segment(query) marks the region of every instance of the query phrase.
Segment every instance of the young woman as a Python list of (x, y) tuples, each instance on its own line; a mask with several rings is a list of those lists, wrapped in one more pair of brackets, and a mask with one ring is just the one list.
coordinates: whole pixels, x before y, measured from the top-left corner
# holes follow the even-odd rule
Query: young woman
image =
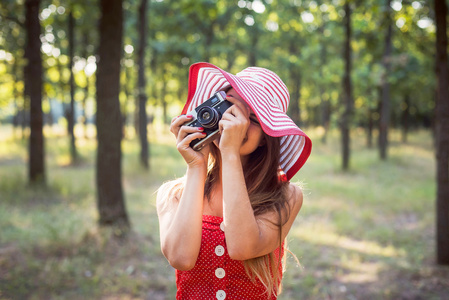
[[(187, 164), (186, 175), (182, 178), (166, 183), (158, 190), (157, 203), (160, 228), (161, 249), (170, 264), (176, 269), (177, 299), (276, 299), (280, 291), (283, 267), (284, 241), (301, 207), (303, 198), (300, 188), (289, 182), (306, 161), (311, 151), (311, 141), (286, 114), (289, 98), (287, 87), (275, 73), (266, 69), (254, 67), (248, 68), (234, 76), (209, 63), (197, 63), (190, 67), (188, 99), (181, 116), (173, 118), (170, 129), (177, 139), (177, 148)], [(199, 151), (193, 150), (190, 146), (191, 141), (205, 137), (203, 128), (184, 126), (193, 119), (191, 115), (185, 115), (218, 91), (226, 91), (226, 99), (234, 104), (223, 114), (219, 124), (219, 138)]]

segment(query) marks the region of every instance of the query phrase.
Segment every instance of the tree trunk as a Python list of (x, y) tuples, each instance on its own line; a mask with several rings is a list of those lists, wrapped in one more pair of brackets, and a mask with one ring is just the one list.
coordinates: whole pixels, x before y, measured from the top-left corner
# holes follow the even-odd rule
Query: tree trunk
[(48, 121), (48, 125), (53, 126), (54, 122), (54, 115), (53, 117), (54, 113), (53, 110), (52, 101), (49, 99), (48, 98), (49, 109), (47, 123)]
[[(323, 129), (323, 134), (321, 140), (323, 144), (327, 144), (327, 136), (329, 128), (329, 119), (330, 121), (329, 114), (330, 110), (329, 109), (329, 97), (324, 98), (325, 91), (325, 87), (323, 82), (318, 83), (321, 103), (320, 108), (321, 112), (320, 113), (320, 124)], [(325, 65), (326, 65), (327, 61), (327, 48), (324, 42), (322, 40), (321, 44), (320, 55), (320, 63), (321, 67), (319, 69), (320, 78), (324, 78), (322, 70)], [(324, 21), (319, 30), (321, 36), (323, 37), (325, 28)]]
[(291, 117), (292, 120), (299, 126), (301, 122), (300, 100), (301, 96), (300, 89), (301, 91), (301, 77), (299, 73), (300, 71), (296, 69), (298, 67), (292, 67), (291, 74), (290, 73), (292, 84), (292, 90), (290, 103), (289, 108), (289, 113)]
[[(290, 77), (292, 88), (290, 103), (289, 108), (289, 114), (294, 122), (299, 126), (301, 119), (300, 103), (301, 91), (301, 78), (300, 69), (296, 65), (292, 64), (290, 66)], [(291, 56), (299, 56), (299, 54), (295, 44), (297, 40), (293, 40), (290, 42), (289, 51)]]
[(141, 149), (140, 158), (142, 166), (146, 169), (149, 169), (149, 146), (147, 128), (148, 120), (146, 110), (147, 94), (146, 96), (145, 59), (146, 40), (147, 14), (147, 0), (141, 0), (139, 11), (139, 21), (138, 26), (139, 36), (138, 59), (138, 88), (139, 110), (139, 137)]
[(257, 62), (258, 56), (257, 58), (258, 49), (257, 51), (258, 46), (259, 36), (259, 31), (256, 23), (250, 28), (251, 42), (250, 47), (249, 56), (248, 60), (249, 66), (257, 66)]
[(373, 116), (375, 112), (372, 108), (369, 108), (367, 113), (368, 117), (367, 130), (367, 146), (368, 148), (372, 148), (373, 144), (373, 137), (374, 121)]
[(121, 104), (122, 110), (122, 140), (127, 138), (127, 134), (126, 136), (127, 131), (126, 129), (128, 122), (129, 118), (128, 105), (132, 98), (132, 93), (130, 85), (131, 80), (131, 68), (125, 66), (124, 71), (124, 82), (122, 86), (125, 97), (125, 101)]
[[(89, 76), (85, 73), (84, 72), (85, 76), (86, 84), (84, 87), (84, 93), (82, 103), (82, 110), (83, 114), (82, 118), (83, 122), (83, 126), (84, 138), (88, 139), (87, 124), (87, 112), (86, 114), (87, 101), (89, 94), (89, 88), (90, 80)], [(87, 61), (89, 55), (87, 49), (87, 47), (89, 43), (88, 36), (87, 32), (84, 32), (83, 37), (83, 48), (82, 55), (86, 60)]]
[(203, 35), (205, 39), (204, 50), (204, 55), (203, 57), (204, 61), (209, 62), (212, 55), (212, 46), (214, 42), (215, 33), (214, 28), (217, 21), (216, 19), (212, 19), (214, 20), (210, 20), (210, 25), (205, 27), (203, 25), (202, 29)]
[(88, 119), (86, 111), (87, 107), (87, 101), (89, 93), (89, 78), (86, 74), (86, 85), (84, 88), (84, 93), (82, 102), (82, 106), (83, 116), (82, 115), (83, 132), (84, 138), (87, 139), (88, 137), (88, 131), (87, 129)]
[(436, 123), (436, 141), (437, 145), (436, 149), (437, 161), (437, 176), (436, 225), (436, 247), (437, 263), (441, 265), (449, 265), (449, 87), (448, 55), (447, 52), (448, 41), (447, 36), (447, 23), (446, 19), (447, 13), (447, 6), (445, 0), (435, 0), (436, 30), (436, 69), (438, 84)]
[(72, 163), (76, 163), (77, 159), (77, 153), (75, 135), (74, 131), (75, 121), (75, 101), (74, 96), (75, 90), (73, 69), (74, 65), (74, 46), (75, 48), (74, 39), (74, 29), (75, 23), (73, 15), (73, 8), (70, 8), (69, 19), (68, 33), (69, 47), (69, 57), (70, 61), (69, 64), (70, 78), (69, 82), (70, 88), (70, 106), (68, 112), (68, 129), (70, 137), (70, 149), (71, 159)]
[(26, 41), (25, 56), (27, 63), (24, 71), (25, 79), (25, 89), (26, 97), (29, 98), (30, 106), (30, 127), (29, 150), (29, 179), (30, 183), (40, 183), (45, 184), (45, 164), (44, 160), (45, 154), (44, 146), (43, 125), (42, 96), (42, 71), (41, 48), (41, 42), (40, 37), (41, 31), (39, 19), (39, 10), (40, 0), (28, 0), (25, 2), (26, 12), (26, 19), (25, 23), (26, 31)]
[(379, 132), (379, 145), (380, 157), (383, 161), (387, 159), (388, 140), (388, 133), (390, 118), (390, 86), (388, 81), (388, 77), (390, 73), (391, 65), (392, 41), (392, 29), (391, 8), (390, 4), (391, 0), (386, 0), (385, 11), (385, 19), (387, 27), (387, 30), (385, 38), (385, 48), (384, 52), (383, 59), (384, 72), (382, 80), (382, 94), (381, 98), (382, 104), (380, 113)]
[[(66, 90), (67, 82), (65, 81), (64, 74), (64, 66), (61, 62), (61, 59), (58, 58), (56, 61), (56, 67), (58, 71), (59, 75), (59, 79), (57, 85), (59, 89), (59, 99), (62, 105), (64, 117), (67, 121), (67, 126), (69, 122), (69, 108), (65, 98), (66, 94)], [(62, 49), (61, 40), (57, 39), (55, 41), (55, 46), (61, 49)], [(67, 133), (70, 134), (70, 131), (68, 126), (67, 129)]]
[(125, 205), (122, 184), (121, 155), (121, 118), (119, 97), (120, 83), (120, 62), (122, 51), (123, 25), (123, 17), (122, 0), (100, 0), (102, 14), (99, 25), (100, 40), (98, 52), (99, 58), (96, 86), (97, 100), (97, 113), (96, 118), (98, 146), (97, 155), (96, 173), (98, 205), (100, 219), (99, 220), (100, 225), (112, 225), (125, 231), (130, 228)]
[(349, 0), (347, 0), (344, 6), (345, 14), (344, 21), (345, 31), (344, 54), (345, 68), (345, 72), (343, 80), (343, 99), (344, 111), (342, 116), (341, 125), (342, 147), (342, 170), (349, 170), (350, 152), (350, 129), (352, 120), (353, 108), (353, 102), (351, 78), (351, 73), (352, 65), (351, 56), (352, 52), (351, 45), (351, 36), (352, 32), (351, 23), (351, 10)]
[(166, 72), (164, 68), (162, 70), (162, 76), (161, 76), (163, 83), (162, 81), (161, 96), (160, 94), (161, 103), (163, 111), (163, 124), (168, 124), (167, 108), (166, 95), (166, 89), (167, 85)]
[(407, 143), (408, 137), (409, 128), (410, 108), (410, 97), (407, 93), (404, 97), (404, 103), (403, 101), (404, 107), (401, 117), (402, 129), (402, 141), (403, 143)]
[[(30, 124), (30, 101), (29, 97), (26, 96), (26, 91), (24, 91), (23, 107), (20, 113), (19, 121), (21, 125), (21, 136), (22, 140), (25, 140), (28, 133), (27, 132), (27, 128)], [(25, 77), (27, 76), (24, 73), (24, 80), (26, 81)]]
[(214, 36), (213, 28), (214, 24), (215, 23), (212, 23), (210, 28), (208, 28), (204, 34), (205, 39), (205, 43), (204, 50), (205, 48), (204, 57), (204, 61), (208, 62), (210, 61), (211, 53), (211, 47), (213, 42)]
[[(226, 54), (226, 60), (228, 64), (227, 67), (228, 72), (232, 72), (232, 69), (235, 63), (236, 57), (237, 56), (235, 51), (228, 51)], [(237, 48), (237, 45), (235, 36), (231, 34), (228, 39), (229, 41), (230, 46), (233, 48)]]
[(20, 108), (19, 101), (19, 92), (18, 88), (19, 80), (18, 70), (19, 66), (17, 58), (15, 58), (12, 67), (11, 73), (13, 78), (14, 78), (13, 87), (13, 94), (14, 100), (15, 114), (13, 117), (13, 121), (14, 135), (16, 135), (16, 131), (18, 128), (20, 123), (19, 121), (19, 117), (21, 113), (22, 109)]

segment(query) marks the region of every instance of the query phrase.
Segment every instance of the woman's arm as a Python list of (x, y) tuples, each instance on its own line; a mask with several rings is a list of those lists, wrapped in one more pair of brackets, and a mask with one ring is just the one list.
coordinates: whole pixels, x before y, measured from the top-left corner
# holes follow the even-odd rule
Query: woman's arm
[[(165, 185), (161, 188), (157, 198), (157, 203), (160, 231), (161, 250), (168, 261), (175, 269), (182, 270), (188, 270), (193, 268), (196, 262), (199, 252), (201, 242), (203, 201), (205, 175), (202, 170), (193, 168), (188, 168), (184, 190), (178, 199), (171, 199), (167, 198), (169, 193), (163, 190), (169, 188)], [(169, 201), (168, 206), (166, 201)]]
[[(227, 249), (231, 258), (238, 260), (244, 260), (265, 255), (275, 250), (280, 244), (279, 229), (275, 224), (279, 224), (279, 214), (276, 212), (268, 212), (256, 217), (250, 203), (247, 191), (239, 157), (226, 156), (223, 160), (223, 201), (224, 221)], [(282, 219), (283, 223), (281, 240), (285, 239), (302, 205), (303, 198), (302, 193), (300, 188), (290, 183), (289, 188), (290, 193), (288, 203), (290, 210), (282, 212)]]
[(161, 249), (164, 255), (172, 266), (179, 270), (187, 270), (193, 268), (196, 262), (198, 256), (201, 243), (204, 190), (204, 183), (206, 178), (207, 168), (207, 159), (209, 151), (209, 147), (205, 147), (200, 151), (194, 151), (189, 145), (192, 140), (203, 137), (202, 129), (182, 125), (192, 117), (183, 115), (173, 119), (170, 129), (177, 139), (177, 149), (183, 157), (187, 164), (187, 169), (186, 178), (182, 193), (175, 195), (169, 192), (170, 188), (167, 184), (161, 187), (158, 193), (157, 200), (158, 213), (160, 229)]

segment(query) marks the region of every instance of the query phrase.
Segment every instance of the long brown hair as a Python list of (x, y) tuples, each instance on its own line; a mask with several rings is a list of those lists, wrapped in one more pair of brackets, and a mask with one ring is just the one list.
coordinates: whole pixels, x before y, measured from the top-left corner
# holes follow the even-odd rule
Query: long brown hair
[[(276, 223), (272, 223), (279, 228), (279, 247), (277, 255), (273, 252), (261, 257), (249, 259), (244, 261), (245, 270), (252, 280), (259, 279), (266, 288), (269, 296), (273, 294), (279, 295), (281, 289), (282, 267), (281, 262), (284, 244), (282, 242), (282, 226), (287, 222), (290, 212), (290, 207), (288, 203), (288, 182), (281, 179), (279, 171), (280, 151), (280, 138), (269, 136), (263, 133), (264, 139), (260, 146), (252, 153), (250, 154), (244, 167), (244, 175), (249, 197), (255, 216), (261, 215), (270, 211), (276, 211), (279, 217)], [(217, 147), (212, 144), (207, 177), (205, 185), (205, 196), (210, 199), (213, 187), (219, 179), (221, 174), (221, 156)]]

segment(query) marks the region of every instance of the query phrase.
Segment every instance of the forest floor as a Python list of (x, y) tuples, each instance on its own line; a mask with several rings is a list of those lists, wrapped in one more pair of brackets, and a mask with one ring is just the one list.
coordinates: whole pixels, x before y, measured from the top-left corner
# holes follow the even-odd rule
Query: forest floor
[[(127, 208), (133, 229), (125, 238), (111, 229), (98, 227), (95, 182), (95, 139), (78, 137), (77, 144), (81, 159), (75, 164), (70, 163), (69, 140), (59, 129), (46, 128), (46, 187), (29, 186), (27, 182), (27, 142), (14, 136), (10, 126), (0, 126), (0, 299), (136, 299), (157, 300), (174, 299), (176, 293), (174, 272), (160, 252), (157, 217), (155, 206), (155, 192), (161, 183), (183, 174), (185, 166), (174, 145), (174, 139), (162, 129), (151, 130), (151, 170), (147, 171), (140, 167), (138, 141), (131, 137), (123, 141), (123, 183)], [(435, 266), (435, 162), (430, 131), (411, 132), (407, 143), (402, 143), (397, 131), (390, 132), (389, 159), (380, 162), (377, 150), (366, 148), (363, 130), (354, 130), (352, 136), (351, 171), (341, 172), (339, 135), (335, 132), (329, 135), (327, 144), (321, 143), (321, 130), (315, 129), (308, 132), (314, 142), (312, 154), (309, 160), (293, 180), (302, 185), (305, 197), (303, 207), (288, 236), (288, 246), (301, 262), (299, 266), (290, 254), (284, 278), (284, 291), (278, 299), (449, 299), (449, 267)]]

